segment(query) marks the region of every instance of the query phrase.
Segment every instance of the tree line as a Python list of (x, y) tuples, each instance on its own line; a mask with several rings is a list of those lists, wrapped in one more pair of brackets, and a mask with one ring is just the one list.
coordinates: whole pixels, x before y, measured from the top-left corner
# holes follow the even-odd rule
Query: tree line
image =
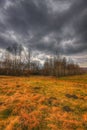
[(62, 57), (58, 55), (46, 59), (43, 65), (42, 65), (37, 61), (32, 61), (31, 50), (29, 49), (24, 48), (21, 44), (13, 44), (13, 45), (8, 47), (2, 54), (2, 58), (0, 60), (0, 75), (12, 75), (19, 76), (23, 75), (27, 76), (32, 75), (41, 75), (54, 76), (58, 77), (63, 76), (73, 75), (82, 74), (83, 72), (79, 65), (75, 64), (72, 60), (67, 60), (66, 57)]

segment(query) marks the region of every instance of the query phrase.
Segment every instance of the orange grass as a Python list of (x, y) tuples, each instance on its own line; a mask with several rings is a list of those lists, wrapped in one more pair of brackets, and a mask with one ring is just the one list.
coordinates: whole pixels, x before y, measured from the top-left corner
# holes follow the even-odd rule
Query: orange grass
[(25, 77), (12, 77), (0, 76), (0, 130), (87, 130), (87, 85), (86, 78), (87, 80), (87, 75), (83, 75), (81, 76), (77, 76), (61, 78), (58, 79), (53, 77), (42, 77), (37, 76)]

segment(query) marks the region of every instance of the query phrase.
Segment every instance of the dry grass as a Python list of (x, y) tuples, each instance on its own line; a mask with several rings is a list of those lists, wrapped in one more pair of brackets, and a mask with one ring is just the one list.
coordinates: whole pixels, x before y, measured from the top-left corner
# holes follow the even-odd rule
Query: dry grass
[(83, 75), (85, 76), (77, 76), (61, 78), (57, 79), (52, 77), (31, 77), (27, 78), (25, 77), (9, 77), (1, 76), (0, 79), (0, 130), (87, 130), (87, 75)]

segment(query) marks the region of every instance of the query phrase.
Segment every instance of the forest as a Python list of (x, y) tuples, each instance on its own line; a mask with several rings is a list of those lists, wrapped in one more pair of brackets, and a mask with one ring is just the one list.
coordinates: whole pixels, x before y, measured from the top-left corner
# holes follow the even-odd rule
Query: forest
[(53, 56), (50, 56), (50, 58), (46, 58), (43, 65), (38, 61), (32, 60), (32, 51), (29, 49), (24, 48), (22, 45), (23, 44), (14, 44), (6, 48), (4, 52), (3, 51), (0, 63), (0, 74), (3, 75), (13, 75), (18, 76), (25, 75), (23, 76), (36, 75), (41, 75), (52, 76), (61, 77), (59, 76), (75, 75), (82, 74), (83, 72), (83, 71), (78, 64), (74, 63), (74, 61), (70, 59), (68, 60), (67, 61), (66, 57), (62, 57), (62, 56), (58, 54), (57, 56), (57, 54)]

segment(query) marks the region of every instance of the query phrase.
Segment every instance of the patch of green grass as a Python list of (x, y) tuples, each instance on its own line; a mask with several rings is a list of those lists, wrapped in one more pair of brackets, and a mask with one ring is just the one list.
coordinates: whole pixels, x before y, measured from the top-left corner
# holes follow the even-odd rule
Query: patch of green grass
[(14, 95), (14, 92), (11, 92), (7, 93), (7, 96), (10, 96)]
[(11, 114), (12, 113), (12, 109), (11, 108), (7, 108), (9, 109), (6, 109), (0, 112), (0, 119), (4, 119), (8, 118)]
[(20, 126), (20, 124), (16, 122), (14, 125), (14, 130), (17, 130)]

